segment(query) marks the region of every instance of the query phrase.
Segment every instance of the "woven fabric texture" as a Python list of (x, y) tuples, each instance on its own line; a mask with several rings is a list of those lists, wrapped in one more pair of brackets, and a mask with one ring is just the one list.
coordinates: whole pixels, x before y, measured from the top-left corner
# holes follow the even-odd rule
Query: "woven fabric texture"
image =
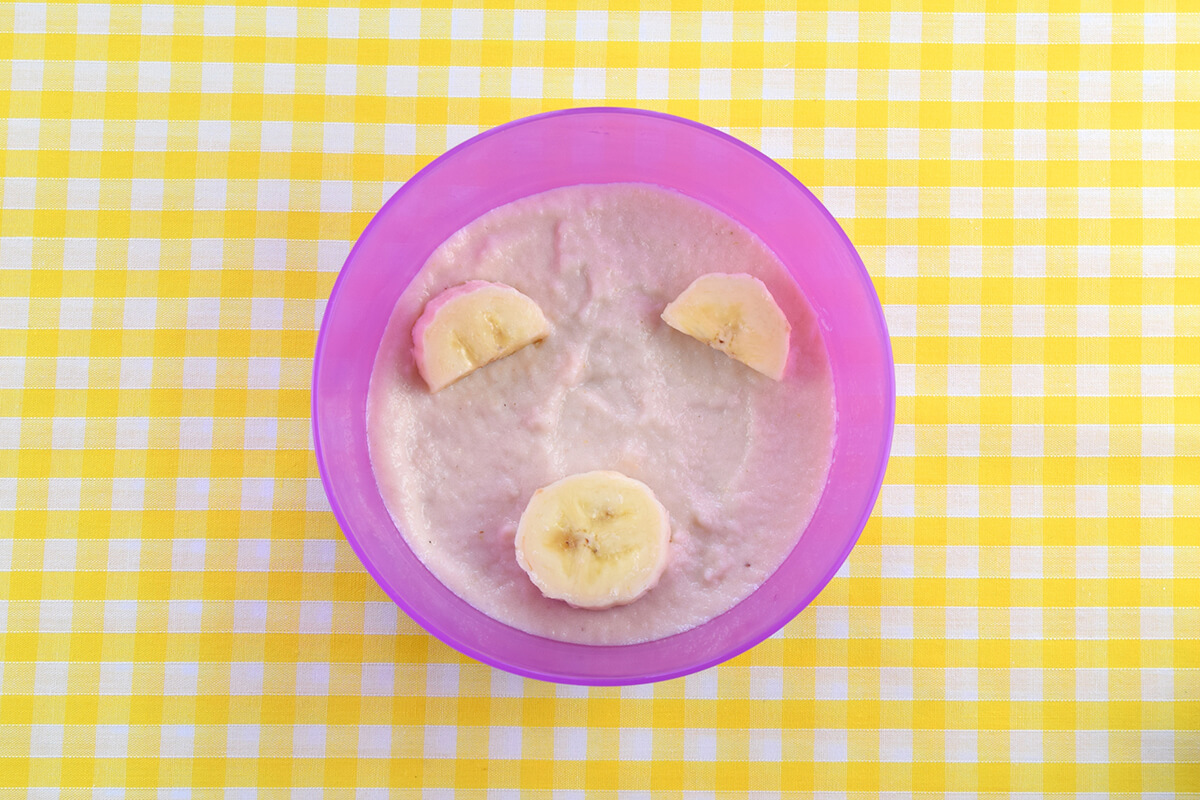
[[(88, 793), (246, 797), (309, 789), (336, 797), (514, 797), (688, 798), (759, 791), (804, 796), (1200, 793), (1200, 25), (1185, 2), (830, 2), (795, 7), (757, 3), (488, 3), (482, 8), (441, 1), (405, 6), (0, 3), (0, 794), (54, 797)], [(823, 199), (856, 244), (879, 292), (892, 333), (899, 395), (894, 450), (879, 504), (849, 562), (814, 604), (772, 639), (721, 667), (660, 685), (594, 690), (524, 681), (458, 656), (404, 617), (370, 579), (342, 537), (321, 489), (310, 436), (309, 375), (323, 304), (352, 243), (384, 200), (432, 158), (481, 130), (534, 112), (601, 103), (670, 111), (724, 130), (774, 157)]]

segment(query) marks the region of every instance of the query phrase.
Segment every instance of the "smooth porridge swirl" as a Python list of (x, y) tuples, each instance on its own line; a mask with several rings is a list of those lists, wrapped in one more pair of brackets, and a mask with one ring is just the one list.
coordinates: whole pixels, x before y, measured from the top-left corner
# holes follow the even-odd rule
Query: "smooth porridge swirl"
[[(372, 465), (386, 505), (410, 548), (447, 587), (487, 615), (517, 628), (553, 639), (592, 644), (624, 644), (661, 638), (706, 622), (751, 594), (787, 558), (813, 514), (829, 470), (834, 434), (834, 396), (829, 361), (811, 309), (783, 265), (755, 236), (716, 210), (670, 190), (641, 184), (572, 185), (494, 209), (457, 232), (435, 251), (399, 299), (372, 369), (367, 422)], [(670, 559), (656, 587), (631, 604), (595, 612), (543, 597), (513, 557), (517, 522), (534, 491), (571, 474), (614, 469), (650, 486), (671, 517)], [(412, 329), (426, 302), (448, 287), (474, 280), (508, 284), (536, 301), (551, 326), (545, 338), (433, 394), (418, 373), (412, 357)], [(749, 273), (763, 281), (791, 323), (791, 357), (779, 383), (671, 328), (659, 318), (665, 306), (699, 276), (715, 272)]]

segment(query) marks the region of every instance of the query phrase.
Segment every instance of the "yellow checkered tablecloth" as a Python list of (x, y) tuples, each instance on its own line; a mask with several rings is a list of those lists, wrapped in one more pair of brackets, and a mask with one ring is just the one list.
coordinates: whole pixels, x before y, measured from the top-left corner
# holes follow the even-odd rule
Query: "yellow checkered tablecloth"
[[(1200, 16), (1181, 0), (1041, 4), (1030, 0), (818, 4), (804, 9), (721, 3), (520, 4), (365, 7), (0, 3), (0, 141), (4, 142), (0, 234), (0, 796), (77, 796), (67, 788), (181, 788), (238, 798), (302, 787), (349, 796), (510, 797), (696, 797), (757, 790), (833, 797), (945, 793), (1200, 793)], [(401, 615), (369, 578), (341, 537), (319, 483), (309, 432), (310, 364), (325, 298), (353, 241), (385, 198), (431, 158), (480, 130), (533, 112), (601, 103), (675, 112), (730, 132), (776, 158), (821, 197), (857, 244), (887, 310), (900, 395), (888, 482), (858, 548), (817, 602), (774, 638), (724, 666), (662, 685), (592, 690), (524, 681), (458, 656)]]

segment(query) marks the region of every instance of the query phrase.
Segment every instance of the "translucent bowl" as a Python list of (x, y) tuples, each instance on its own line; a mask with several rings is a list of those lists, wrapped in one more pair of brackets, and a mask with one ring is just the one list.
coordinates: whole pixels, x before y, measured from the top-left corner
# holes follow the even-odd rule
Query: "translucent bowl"
[[(850, 241), (822, 204), (783, 168), (753, 148), (716, 130), (674, 116), (617, 108), (566, 110), (522, 119), (482, 133), (438, 158), (396, 192), (368, 225), (343, 266), (328, 301), (316, 348), (312, 391), (315, 450), (324, 487), (345, 536), (375, 580), (408, 615), (448, 645), (480, 661), (517, 674), (549, 681), (594, 685), (634, 684), (677, 677), (723, 662), (775, 633), (810, 603), (843, 564), (868, 519), (883, 480), (894, 423), (895, 386), (890, 344), (882, 311), (869, 276)], [(671, 188), (723, 211), (760, 237), (789, 269), (819, 318), (831, 362), (837, 405), (836, 441), (830, 474), (812, 521), (789, 557), (755, 593), (727, 612), (698, 627), (664, 639), (627, 646), (598, 646), (558, 642), (523, 632), (486, 616), (446, 588), (411, 552), (384, 505), (369, 462), (365, 407), (374, 357), (397, 298), (436, 247), (457, 230), (489, 210), (526, 196), (570, 184), (644, 182)]]

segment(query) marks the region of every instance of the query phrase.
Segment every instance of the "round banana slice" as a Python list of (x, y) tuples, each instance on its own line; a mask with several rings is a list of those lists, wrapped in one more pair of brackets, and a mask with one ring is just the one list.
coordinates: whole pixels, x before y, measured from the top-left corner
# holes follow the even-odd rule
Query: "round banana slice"
[(470, 281), (444, 291), (428, 303), (413, 328), (413, 356), (419, 371), (432, 392), (437, 392), (482, 366), (509, 355), (547, 336), (549, 326), (545, 316), (535, 301), (510, 286), (482, 281)]
[(785, 371), (789, 352), (791, 325), (763, 282), (748, 274), (710, 273), (698, 278), (664, 309), (661, 317), (669, 326), (713, 347), (776, 381), (781, 379)]
[(602, 609), (633, 602), (656, 585), (666, 565), (671, 534), (668, 513), (646, 484), (614, 471), (595, 471), (569, 476), (536, 491), (521, 516), (515, 539), (517, 561), (546, 597), (562, 600), (573, 606), (590, 609)]

